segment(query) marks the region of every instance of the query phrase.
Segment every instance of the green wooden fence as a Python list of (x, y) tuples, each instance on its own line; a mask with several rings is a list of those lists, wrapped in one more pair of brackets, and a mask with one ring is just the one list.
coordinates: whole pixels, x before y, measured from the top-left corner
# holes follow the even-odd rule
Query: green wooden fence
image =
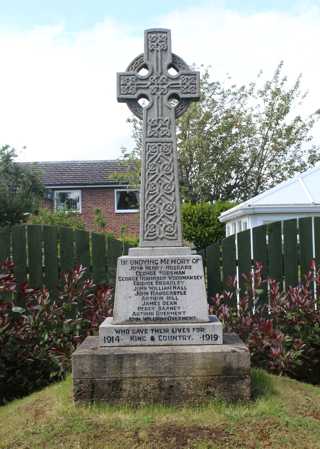
[(244, 283), (241, 273), (249, 273), (257, 262), (261, 262), (263, 266), (263, 277), (278, 280), (282, 289), (297, 285), (303, 276), (310, 268), (310, 264), (313, 259), (317, 268), (320, 269), (320, 217), (306, 217), (308, 218), (294, 219), (272, 223), (241, 232), (226, 238), (220, 242), (212, 244), (202, 252), (206, 266), (208, 293), (209, 298), (217, 293), (222, 292), (224, 288), (230, 288), (230, 280), (234, 279), (234, 287), (239, 293)]
[(127, 245), (116, 239), (101, 234), (61, 227), (42, 225), (18, 225), (11, 228), (0, 228), (0, 261), (10, 258), (15, 263), (15, 273), (18, 283), (27, 281), (32, 288), (39, 288), (45, 285), (52, 290), (57, 286), (60, 273), (70, 270), (77, 265), (84, 265), (96, 283), (106, 282), (114, 286), (115, 279), (117, 258), (122, 255), (127, 254), (128, 250)]
[[(249, 273), (256, 262), (262, 262), (264, 276), (277, 280), (282, 288), (296, 285), (301, 281), (301, 277), (309, 270), (310, 262), (314, 260), (317, 268), (320, 268), (320, 217), (308, 217), (269, 224), (241, 232), (211, 245), (201, 252), (203, 256), (206, 268), (208, 293), (208, 298), (230, 287), (230, 280), (235, 280), (234, 288), (239, 292), (244, 285), (241, 273)], [(117, 258), (128, 253), (128, 246), (120, 241), (101, 234), (61, 227), (41, 225), (19, 225), (12, 228), (0, 228), (0, 261), (10, 258), (15, 263), (15, 273), (18, 283), (28, 281), (31, 287), (38, 288), (44, 285), (53, 290), (56, 286), (61, 272), (69, 271), (75, 266), (80, 264), (86, 266), (90, 275), (96, 283), (106, 282), (113, 285), (115, 281)]]

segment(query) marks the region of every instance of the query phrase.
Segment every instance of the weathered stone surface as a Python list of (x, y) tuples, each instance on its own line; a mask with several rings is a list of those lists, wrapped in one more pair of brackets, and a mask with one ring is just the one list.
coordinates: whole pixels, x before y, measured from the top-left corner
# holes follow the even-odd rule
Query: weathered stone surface
[(142, 325), (138, 324), (125, 325), (113, 324), (113, 320), (110, 316), (99, 326), (99, 338), (100, 346), (125, 346), (150, 345), (154, 346), (163, 345), (170, 345), (223, 344), (223, 336), (222, 323), (218, 320), (216, 316), (209, 316), (209, 323), (194, 323), (154, 324), (146, 324)]
[[(126, 72), (117, 74), (117, 83), (118, 101), (127, 103), (132, 112), (143, 120), (143, 145), (140, 208), (140, 247), (163, 247), (182, 246), (182, 241), (176, 145), (176, 131), (175, 118), (185, 112), (191, 100), (198, 100), (200, 95), (200, 81), (199, 72), (191, 71), (182, 59), (171, 53), (171, 34), (169, 29), (150, 29), (145, 31), (144, 53), (133, 60)], [(148, 106), (142, 109), (138, 102), (141, 97), (149, 100)], [(178, 107), (174, 107), (170, 101), (172, 99), (179, 99)], [(146, 68), (149, 72), (145, 75), (140, 74), (141, 68)], [(168, 72), (172, 67), (177, 71), (174, 76)]]
[(129, 256), (138, 257), (161, 256), (167, 256), (174, 255), (178, 256), (185, 255), (192, 255), (191, 247), (151, 247), (153, 248), (145, 247), (135, 247), (129, 249), (128, 254)]
[(113, 403), (139, 405), (151, 403), (183, 404), (190, 402), (194, 404), (202, 403), (211, 398), (216, 397), (228, 400), (248, 400), (250, 396), (250, 356), (247, 348), (235, 334), (224, 334), (224, 345), (192, 346), (176, 346), (101, 348), (98, 343), (98, 337), (88, 337), (72, 356), (74, 385), (74, 397), (76, 401), (83, 402), (99, 401)]
[(174, 321), (179, 322), (203, 322), (208, 321), (208, 308), (201, 255), (192, 255), (190, 256), (159, 256), (139, 257), (123, 256), (118, 259), (114, 311), (114, 324), (119, 324), (127, 322), (164, 322)]

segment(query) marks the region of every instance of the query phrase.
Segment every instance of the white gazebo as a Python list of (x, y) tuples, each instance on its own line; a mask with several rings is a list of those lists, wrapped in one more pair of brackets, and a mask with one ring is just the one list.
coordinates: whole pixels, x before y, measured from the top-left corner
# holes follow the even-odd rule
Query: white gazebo
[(316, 216), (320, 216), (320, 165), (318, 165), (262, 193), (222, 213), (219, 218), (221, 222), (226, 224), (226, 236), (232, 235), (238, 232), (265, 224), (282, 220), (300, 217)]

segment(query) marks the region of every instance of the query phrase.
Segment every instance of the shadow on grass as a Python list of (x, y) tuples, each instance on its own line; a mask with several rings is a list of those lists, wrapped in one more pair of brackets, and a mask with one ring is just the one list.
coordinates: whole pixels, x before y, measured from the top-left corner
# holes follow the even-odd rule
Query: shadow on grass
[(276, 393), (271, 376), (261, 369), (255, 368), (251, 370), (251, 397), (253, 401), (262, 398), (268, 398)]

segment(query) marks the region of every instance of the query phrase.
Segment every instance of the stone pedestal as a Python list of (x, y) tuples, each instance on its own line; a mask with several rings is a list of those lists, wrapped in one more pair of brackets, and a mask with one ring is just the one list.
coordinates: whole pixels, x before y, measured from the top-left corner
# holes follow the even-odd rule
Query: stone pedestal
[(198, 404), (203, 403), (213, 398), (220, 398), (226, 400), (248, 400), (250, 396), (250, 356), (247, 348), (236, 334), (224, 334), (224, 345), (157, 346), (111, 347), (100, 347), (98, 337), (88, 337), (78, 348), (72, 356), (74, 392), (74, 401), (83, 403), (100, 402), (111, 404), (129, 404), (134, 406), (154, 403), (169, 404)]

